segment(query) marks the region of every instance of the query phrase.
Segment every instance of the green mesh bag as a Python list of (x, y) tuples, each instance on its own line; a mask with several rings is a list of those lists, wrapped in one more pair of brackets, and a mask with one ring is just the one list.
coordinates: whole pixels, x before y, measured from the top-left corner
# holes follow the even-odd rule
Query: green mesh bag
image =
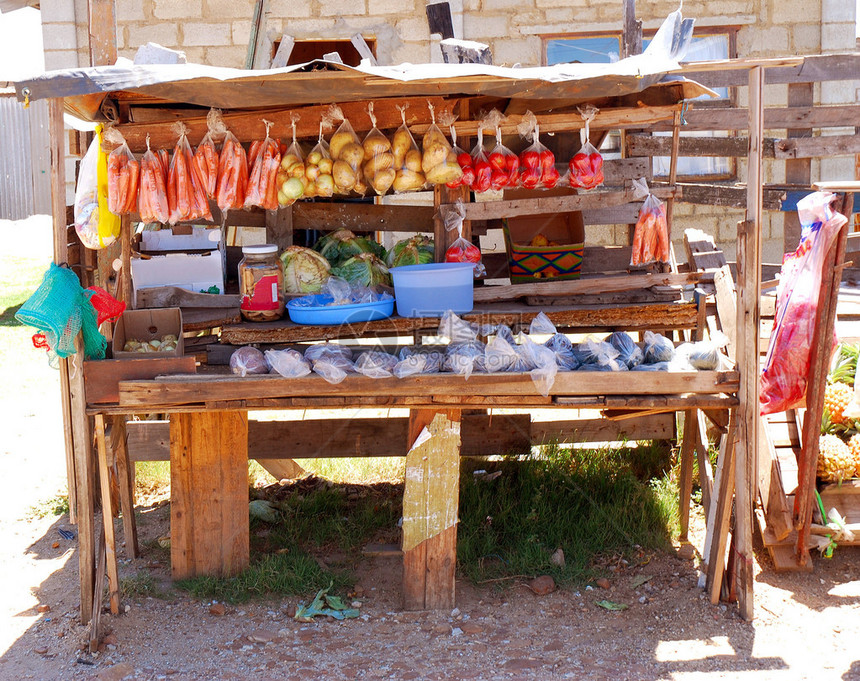
[(82, 288), (76, 274), (71, 270), (52, 263), (36, 291), (21, 307), (15, 315), (16, 319), (22, 323), (36, 328), (45, 336), (52, 362), (56, 357), (65, 358), (75, 353), (75, 338), (80, 331), (83, 337), (85, 356), (89, 359), (104, 359), (107, 342), (98, 329), (96, 311), (90, 301), (92, 292)]

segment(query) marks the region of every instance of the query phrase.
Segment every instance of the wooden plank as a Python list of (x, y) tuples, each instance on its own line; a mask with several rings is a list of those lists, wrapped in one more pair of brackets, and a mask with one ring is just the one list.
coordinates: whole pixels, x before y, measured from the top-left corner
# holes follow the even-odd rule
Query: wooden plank
[[(531, 422), (531, 444), (539, 444), (551, 442), (567, 443), (578, 442), (609, 442), (670, 439), (674, 437), (674, 414), (670, 412), (645, 415), (622, 421), (615, 421), (603, 418), (595, 419), (536, 421)], [(494, 415), (494, 419), (500, 418)]]
[[(471, 220), (489, 220), (513, 217), (608, 208), (622, 205), (637, 201), (632, 188), (621, 191), (599, 191), (582, 194), (525, 199), (490, 201), (466, 204), (466, 219)], [(677, 188), (661, 187), (654, 187), (651, 192), (659, 198), (665, 199), (671, 196), (681, 197), (682, 193)]]
[(87, 0), (88, 14), (89, 55), (91, 66), (114, 65), (117, 58), (116, 21), (116, 13), (115, 0)]
[(676, 274), (669, 273), (659, 274), (627, 275), (611, 277), (599, 277), (551, 282), (539, 282), (500, 286), (488, 286), (476, 288), (474, 292), (475, 303), (486, 303), (504, 301), (528, 295), (555, 296), (574, 296), (578, 294), (596, 294), (617, 291), (627, 291), (650, 288), (654, 286), (678, 286), (695, 283), (701, 276), (695, 272)]
[(138, 290), (136, 298), (137, 308), (181, 307), (216, 308), (238, 308), (242, 298), (237, 294), (219, 294), (201, 293), (190, 291), (174, 286), (160, 286), (158, 287), (146, 288)]
[[(855, 155), (860, 152), (860, 136), (855, 134), (849, 135), (831, 135), (811, 137), (811, 131), (806, 129), (807, 136), (780, 140), (775, 141), (774, 154), (775, 159), (802, 159), (807, 160), (813, 158), (824, 158), (835, 156)], [(786, 181), (792, 183), (799, 183), (799, 181), (792, 179), (787, 175)]]
[(100, 641), (101, 625), (100, 625), (102, 605), (103, 589), (106, 567), (106, 556), (104, 531), (102, 528), (97, 544), (95, 560), (96, 567), (95, 572), (95, 582), (100, 588), (93, 590), (92, 599), (90, 605), (93, 615), (89, 622), (88, 633), (89, 642), (88, 647), (89, 652), (93, 653), (97, 652)]
[[(743, 185), (731, 184), (707, 184), (701, 183), (679, 182), (677, 186), (681, 193), (681, 200), (685, 203), (702, 205), (732, 207), (737, 208), (744, 208), (747, 202), (746, 189)], [(779, 188), (765, 188), (763, 192), (763, 206), (765, 210), (776, 211), (780, 210), (782, 202), (786, 194), (786, 190)]]
[[(291, 343), (346, 338), (405, 336), (421, 330), (434, 330), (438, 328), (439, 318), (405, 318), (394, 316), (385, 320), (333, 326), (302, 326), (285, 320), (237, 325), (226, 324), (222, 326), (221, 341), (233, 345)], [(697, 306), (692, 303), (663, 303), (643, 305), (622, 305), (610, 307), (594, 307), (544, 310), (558, 329), (611, 329), (620, 328), (632, 330), (683, 328), (695, 328), (697, 321)], [(515, 303), (500, 304), (481, 304), (462, 318), (480, 325), (488, 324), (528, 324), (541, 311), (527, 305)], [(184, 329), (189, 330), (183, 310)]]
[(699, 481), (702, 492), (702, 505), (705, 510), (710, 509), (711, 500), (713, 499), (714, 487), (714, 475), (709, 456), (710, 444), (708, 440), (706, 417), (703, 410), (696, 410), (697, 414), (697, 427), (695, 435), (695, 444), (699, 475)]
[[(805, 137), (771, 138), (763, 139), (763, 157), (781, 160), (823, 158), (860, 153), (860, 138), (856, 135), (835, 135), (813, 136), (808, 128)], [(679, 155), (683, 157), (746, 157), (749, 141), (747, 137), (680, 137)], [(628, 135), (628, 147), (631, 155), (639, 157), (666, 156), (671, 153), (672, 139), (667, 137), (639, 135)], [(803, 184), (787, 177), (786, 181), (790, 183)]]
[[(111, 447), (114, 451), (120, 495), (124, 539), (126, 556), (131, 559), (137, 558), (140, 554), (134, 510), (134, 471), (133, 464), (130, 464), (127, 440), (126, 419), (125, 415), (112, 416), (111, 431)], [(169, 460), (169, 449), (165, 448), (165, 460)], [(165, 427), (166, 434), (169, 440), (169, 429)]]
[[(149, 412), (173, 406), (192, 405), (222, 401), (253, 400), (287, 397), (412, 396), (426, 399), (426, 395), (453, 397), (457, 403), (472, 396), (514, 396), (527, 398), (539, 394), (528, 373), (512, 374), (473, 374), (468, 381), (461, 375), (444, 374), (412, 376), (407, 381), (394, 378), (375, 379), (362, 376), (348, 376), (339, 384), (333, 386), (318, 376), (290, 379), (274, 375), (243, 377), (228, 375), (204, 375), (164, 377), (153, 380), (120, 382), (120, 408), (147, 407)], [(694, 371), (688, 372), (559, 372), (549, 395), (569, 396), (681, 394), (692, 393), (710, 394), (736, 391), (738, 375), (734, 372)]]
[(714, 282), (716, 290), (715, 296), (716, 300), (717, 314), (721, 329), (728, 339), (726, 352), (730, 360), (735, 361), (737, 344), (737, 303), (734, 282), (728, 266), (723, 266), (714, 276)]
[(723, 575), (726, 565), (726, 551), (735, 485), (735, 454), (737, 433), (735, 412), (732, 410), (728, 432), (723, 436), (717, 462), (714, 485), (714, 490), (707, 516), (707, 531), (703, 554), (707, 559), (707, 588), (711, 603), (715, 604), (719, 602)]
[(781, 479), (778, 462), (774, 446), (769, 436), (767, 419), (760, 417), (758, 459), (758, 482), (759, 498), (765, 517), (767, 526), (779, 542), (785, 539), (793, 529), (791, 513)]
[[(449, 610), (455, 606), (456, 534), (459, 494), (460, 410), (448, 410), (437, 413), (419, 410), (411, 412), (409, 433), (410, 439), (415, 435), (407, 455), (403, 507), (403, 528), (402, 547), (404, 558), (404, 576), (403, 580), (404, 608), (408, 610), (440, 609)], [(429, 438), (421, 443), (422, 438), (429, 434)]]
[[(844, 80), (854, 80), (860, 68), (860, 56), (854, 52), (847, 54), (821, 55), (808, 55), (802, 57), (802, 63), (798, 65), (774, 66), (765, 69), (765, 84), (777, 84), (810, 83)], [(739, 87), (748, 85), (747, 68), (739, 66), (726, 65), (718, 70), (698, 71), (696, 63), (683, 64), (684, 76), (711, 88), (724, 87)]]
[(690, 498), (692, 493), (693, 471), (693, 461), (696, 443), (696, 431), (698, 419), (697, 410), (689, 409), (684, 412), (684, 427), (680, 455), (679, 494), (679, 519), (680, 529), (679, 540), (682, 544), (688, 542), (688, 536), (690, 505)]
[(128, 360), (92, 360), (83, 362), (83, 376), (88, 403), (93, 405), (119, 402), (118, 384), (121, 380), (153, 378), (165, 374), (193, 374), (197, 370), (194, 356), (185, 357), (166, 357), (158, 358), (152, 357)]
[(621, 41), (622, 57), (628, 57), (642, 53), (642, 24), (641, 20), (637, 20), (635, 14), (635, 0), (624, 0), (622, 7), (622, 24), (623, 28)]
[(343, 228), (356, 232), (398, 231), (433, 232), (433, 206), (416, 205), (333, 202), (329, 203), (311, 202), (297, 202), (293, 207), (293, 230), (304, 229), (327, 231)]
[(266, 211), (266, 239), (267, 243), (275, 243), (281, 251), (293, 245), (293, 206), (286, 207), (281, 207), (273, 211)]
[(738, 395), (740, 402), (738, 410), (738, 442), (736, 446), (735, 477), (735, 527), (733, 535), (736, 551), (738, 605), (741, 616), (748, 621), (754, 617), (753, 588), (753, 556), (752, 535), (753, 511), (757, 488), (758, 466), (757, 462), (759, 409), (759, 345), (758, 336), (760, 312), (761, 280), (762, 185), (763, 177), (761, 143), (764, 128), (763, 105), (764, 74), (762, 67), (754, 67), (749, 73), (749, 109), (750, 151), (748, 163), (748, 176), (746, 221), (738, 236), (738, 264), (739, 280), (737, 322), (737, 364), (741, 377)]
[[(107, 450), (105, 434), (105, 417), (98, 413), (95, 417), (95, 436), (98, 455), (98, 461), (101, 495), (101, 502), (103, 521), (103, 533), (105, 546), (106, 566), (108, 578), (108, 590), (111, 613), (115, 615), (119, 613), (119, 584), (116, 551), (116, 544), (113, 520), (113, 508), (111, 496), (110, 471), (107, 459)], [(95, 591), (100, 595), (103, 585), (100, 580), (96, 580)]]
[[(857, 127), (860, 123), (860, 106), (852, 105), (828, 105), (822, 106), (767, 108), (764, 113), (764, 129), (812, 128), (833, 127)], [(685, 114), (685, 131), (742, 130), (748, 129), (747, 108), (699, 108), (692, 109)], [(671, 119), (656, 122), (650, 127), (656, 131), (671, 131)]]
[(249, 560), (249, 536), (247, 470), (247, 414), (238, 411), (171, 414), (170, 438), (171, 460), (171, 565), (173, 578), (178, 579), (200, 575), (232, 576), (246, 568)]

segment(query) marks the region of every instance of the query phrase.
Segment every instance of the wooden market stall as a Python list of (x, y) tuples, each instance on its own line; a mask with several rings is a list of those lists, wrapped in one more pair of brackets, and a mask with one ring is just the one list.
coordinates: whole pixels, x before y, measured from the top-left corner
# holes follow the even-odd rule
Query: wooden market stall
[[(247, 458), (295, 458), (324, 444), (325, 427), (312, 432), (294, 423), (249, 421), (248, 412), (289, 408), (408, 407), (409, 421), (357, 427), (356, 452), (364, 434), (407, 457), (403, 536), (404, 605), (411, 609), (453, 607), (460, 450), (483, 455), (513, 442), (530, 444), (538, 432), (526, 414), (495, 422), (485, 411), (494, 407), (592, 409), (626, 416), (685, 413), (681, 502), (684, 540), (694, 455), (699, 457), (703, 486), (710, 499), (708, 560), (711, 597), (718, 599), (727, 557), (727, 533), (734, 499), (734, 568), (741, 615), (752, 618), (752, 517), (758, 486), (758, 350), (762, 192), (763, 92), (765, 68), (798, 65), (799, 59), (723, 62), (710, 68), (749, 72), (747, 219), (739, 224), (735, 366), (731, 370), (621, 373), (559, 372), (547, 395), (538, 392), (529, 374), (430, 375), (388, 380), (351, 376), (335, 386), (318, 377), (233, 377), (224, 365), (232, 347), (249, 344), (284, 345), (328, 339), (419, 336), (438, 327), (438, 318), (393, 318), (351, 326), (307, 327), (288, 322), (242, 323), (233, 307), (200, 308), (200, 295), (167, 290), (144, 303), (131, 289), (132, 217), (123, 216), (115, 288), (128, 305), (189, 305), (185, 328), (193, 361), (142, 376), (127, 372), (122, 360), (83, 361), (82, 351), (61, 364), (71, 494), (79, 528), (82, 621), (99, 611), (101, 570), (107, 571), (112, 611), (120, 606), (109, 470), (117, 465), (127, 548), (135, 551), (133, 512), (126, 488), (129, 472), (125, 415), (142, 413), (168, 414), (171, 470), (171, 560), (173, 575), (234, 574), (249, 561), (246, 468)], [(410, 103), (406, 120), (413, 133), (422, 133), (432, 121), (426, 102), (460, 115), (455, 126), (460, 140), (475, 135), (481, 110), (500, 108), (503, 134), (512, 134), (526, 109), (534, 112), (544, 132), (569, 133), (584, 125), (576, 106), (591, 102), (600, 109), (590, 127), (595, 138), (607, 130), (646, 131), (663, 125), (672, 131), (672, 174), (654, 193), (671, 203), (683, 200), (674, 172), (683, 113), (704, 88), (690, 81), (661, 79), (679, 66), (641, 56), (623, 60), (609, 70), (505, 69), (472, 65), (350, 69), (320, 62), (293, 69), (247, 73), (189, 65), (185, 70), (103, 67), (50, 74), (17, 86), (20, 99), (52, 98), (55, 263), (69, 263), (64, 189), (62, 111), (109, 122), (122, 132), (133, 150), (173, 147), (172, 123), (181, 118), (190, 128), (189, 141), (196, 145), (205, 133), (208, 107), (222, 107), (228, 128), (245, 144), (261, 137), (261, 118), (275, 122), (276, 136), (287, 137), (291, 113), (299, 113), (298, 137), (316, 137), (326, 104), (337, 101), (360, 134), (370, 129), (365, 106), (373, 100), (379, 129), (392, 130), (401, 123), (396, 104)], [(562, 332), (579, 333), (600, 330), (660, 330), (702, 336), (705, 308), (690, 295), (697, 273), (610, 271), (606, 252), (590, 262), (587, 249), (582, 280), (475, 287), (475, 309), (464, 318), (482, 324), (527, 324), (542, 308)], [(258, 214), (213, 214), (217, 222), (266, 226), (268, 238), (284, 248), (301, 229), (330, 229), (346, 225), (357, 231), (433, 231), (438, 257), (452, 239), (435, 216), (439, 206), (470, 197), (466, 191), (436, 187), (432, 206), (318, 201)], [(629, 224), (639, 202), (629, 180), (651, 172), (644, 158), (606, 161), (606, 188), (592, 192), (504, 197), (467, 204), (465, 236), (473, 237), (501, 218), (581, 212), (588, 224)], [(711, 479), (702, 442), (705, 414), (724, 429), (718, 468)], [(100, 496), (104, 531), (97, 549), (94, 511)], [(588, 428), (579, 422), (559, 421), (556, 436)], [(207, 347), (195, 346), (191, 337), (207, 331)]]

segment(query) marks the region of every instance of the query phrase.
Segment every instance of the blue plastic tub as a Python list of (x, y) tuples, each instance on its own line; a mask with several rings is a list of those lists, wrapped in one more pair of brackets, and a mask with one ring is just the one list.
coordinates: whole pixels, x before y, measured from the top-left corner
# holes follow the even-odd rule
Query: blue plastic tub
[(417, 317), (442, 316), (448, 309), (458, 314), (470, 312), (473, 308), (474, 265), (470, 263), (431, 263), (396, 267), (390, 269), (394, 285), (397, 311), (401, 317)]
[[(384, 319), (393, 315), (395, 300), (391, 298), (377, 302), (342, 305), (325, 305), (333, 300), (330, 296), (318, 294), (288, 301), (287, 306), (289, 317), (294, 323), (306, 325), (331, 325), (371, 321)], [(309, 297), (316, 305), (299, 304), (300, 299), (306, 301)]]

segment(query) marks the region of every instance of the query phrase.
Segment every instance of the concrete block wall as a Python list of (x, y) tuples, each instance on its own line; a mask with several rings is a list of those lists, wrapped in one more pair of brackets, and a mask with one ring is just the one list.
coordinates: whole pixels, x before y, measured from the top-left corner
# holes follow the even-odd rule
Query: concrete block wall
[[(698, 27), (737, 26), (737, 56), (746, 57), (837, 52), (855, 50), (855, 3), (844, 0), (690, 0), (683, 6), (683, 15), (696, 18)], [(265, 27), (266, 50), (285, 33), (299, 40), (326, 39), (347, 40), (356, 33), (376, 40), (379, 63), (426, 62), (439, 58), (438, 46), (429, 34), (424, 0), (268, 0)], [(245, 60), (255, 2), (251, 0), (116, 0), (118, 54), (131, 59), (139, 46), (149, 41), (186, 52), (188, 61), (241, 68)], [(543, 62), (543, 36), (592, 31), (618, 31), (621, 25), (621, 3), (597, 3), (586, 0), (453, 0), (454, 22), (464, 38), (489, 44), (496, 64), (536, 65)], [(42, 13), (48, 69), (88, 64), (86, 0), (42, 0)], [(674, 236), (679, 237), (688, 226), (712, 232), (728, 252), (734, 253), (735, 225), (742, 213), (681, 204), (676, 206)], [(636, 12), (646, 29), (656, 29), (664, 17), (677, 8), (676, 0), (639, 0)], [(853, 156), (813, 162), (812, 180), (853, 178)], [(831, 104), (855, 101), (857, 82), (826, 84), (816, 87), (815, 102)], [(763, 234), (765, 259), (778, 262), (782, 254), (781, 215), (767, 216)], [(627, 227), (591, 229), (588, 234), (590, 243), (626, 243)], [(786, 86), (768, 86), (765, 99), (769, 105), (786, 105)], [(766, 182), (784, 181), (784, 164), (765, 162)], [(738, 162), (739, 180), (745, 179), (745, 162)], [(738, 91), (740, 106), (746, 102), (745, 87)], [(785, 131), (768, 131), (777, 136)]]

